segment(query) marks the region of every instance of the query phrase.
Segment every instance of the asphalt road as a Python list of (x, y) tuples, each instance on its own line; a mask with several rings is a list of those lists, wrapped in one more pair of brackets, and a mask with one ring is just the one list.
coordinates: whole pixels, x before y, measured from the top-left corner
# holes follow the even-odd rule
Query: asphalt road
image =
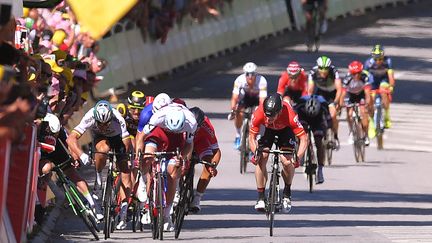
[[(245, 47), (237, 52), (177, 71), (167, 78), (153, 81), (146, 85), (139, 84), (148, 95), (164, 91), (172, 96), (185, 97), (189, 107), (199, 105), (210, 117), (215, 127), (223, 155), (218, 175), (211, 183), (202, 201), (202, 210), (199, 214), (186, 217), (180, 241), (267, 242), (432, 242), (432, 189), (430, 176), (432, 152), (432, 132), (428, 122), (432, 120), (432, 48), (432, 28), (432, 1), (423, 1), (412, 5), (379, 10), (364, 16), (351, 17), (330, 23), (330, 28), (319, 53), (307, 53), (301, 43), (303, 36), (297, 32), (290, 32)], [(351, 145), (346, 142), (348, 134), (346, 122), (342, 122), (340, 128), (341, 148), (335, 155), (334, 164), (324, 169), (325, 183), (317, 186), (314, 193), (309, 193), (306, 180), (301, 169), (297, 169), (293, 185), (293, 209), (290, 214), (276, 216), (276, 228), (273, 237), (269, 237), (268, 221), (264, 215), (254, 211), (253, 206), (257, 197), (253, 168), (250, 164), (245, 175), (239, 175), (239, 153), (233, 149), (234, 129), (232, 123), (226, 120), (233, 81), (240, 72), (243, 63), (252, 60), (260, 66), (259, 71), (268, 79), (270, 92), (275, 91), (279, 75), (290, 60), (296, 60), (309, 69), (319, 54), (327, 54), (344, 74), (349, 62), (356, 59), (364, 61), (373, 45), (381, 42), (386, 48), (386, 53), (393, 58), (397, 81), (392, 109), (393, 127), (385, 132), (385, 150), (378, 151), (374, 142), (366, 149), (366, 163), (355, 163)], [(51, 237), (52, 242), (88, 241), (92, 238), (81, 221), (68, 210), (64, 210)], [(148, 228), (142, 233), (133, 233), (129, 227), (123, 231), (116, 231), (108, 242), (135, 242), (152, 239)], [(174, 240), (174, 234), (166, 233), (166, 241)], [(90, 167), (86, 172), (86, 177), (93, 181)]]

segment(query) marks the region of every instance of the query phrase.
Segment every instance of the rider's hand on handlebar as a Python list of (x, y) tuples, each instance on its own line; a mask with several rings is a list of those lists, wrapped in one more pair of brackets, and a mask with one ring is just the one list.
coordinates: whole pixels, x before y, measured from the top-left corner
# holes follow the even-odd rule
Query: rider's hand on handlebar
[(233, 110), (232, 109), (227, 118), (229, 120), (233, 120), (235, 117), (235, 111)]
[(210, 167), (212, 166), (205, 165), (206, 168), (209, 173), (210, 173), (211, 177), (216, 177), (218, 172), (216, 168), (214, 167)]
[(71, 164), (75, 169), (79, 167), (80, 167), (80, 161), (78, 160), (73, 160), (71, 163)]
[(182, 166), (183, 164), (183, 159), (181, 155), (176, 156), (174, 158), (175, 162), (176, 162), (174, 166), (177, 167), (177, 168)]
[(83, 153), (80, 155), (80, 159), (83, 164), (86, 165), (86, 166), (91, 164), (91, 160), (89, 156), (85, 153)]

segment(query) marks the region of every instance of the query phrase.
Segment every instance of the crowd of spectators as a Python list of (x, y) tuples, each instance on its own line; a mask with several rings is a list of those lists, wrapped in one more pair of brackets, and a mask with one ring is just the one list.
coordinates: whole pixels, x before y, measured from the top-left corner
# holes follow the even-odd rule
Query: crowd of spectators
[(187, 17), (191, 18), (194, 22), (202, 23), (207, 18), (215, 18), (220, 17), (224, 4), (231, 4), (232, 0), (140, 0), (137, 4), (127, 15), (123, 20), (133, 20), (140, 28), (145, 40), (148, 36), (152, 40), (160, 40), (161, 43), (165, 43), (168, 37), (168, 33), (175, 23), (180, 23)]
[(106, 67), (106, 61), (97, 57), (99, 45), (76, 21), (73, 13), (66, 3), (63, 2), (52, 9), (25, 9), (22, 17), (12, 16), (8, 18), (2, 15), (0, 27), (0, 139), (8, 138), (14, 141), (18, 141), (22, 130), (25, 125), (44, 117), (48, 110), (58, 116), (62, 124), (66, 124), (71, 115), (80, 109), (84, 103), (90, 98), (92, 89), (97, 82), (102, 79), (96, 74)]

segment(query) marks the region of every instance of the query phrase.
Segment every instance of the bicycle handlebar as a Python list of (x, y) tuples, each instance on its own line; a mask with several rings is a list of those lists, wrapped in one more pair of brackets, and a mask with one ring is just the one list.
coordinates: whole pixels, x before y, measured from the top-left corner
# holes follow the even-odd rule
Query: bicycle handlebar
[(292, 155), (295, 154), (295, 150), (294, 149), (286, 150), (275, 149), (265, 150), (261, 148), (258, 148), (258, 151), (263, 153), (280, 154), (288, 154)]

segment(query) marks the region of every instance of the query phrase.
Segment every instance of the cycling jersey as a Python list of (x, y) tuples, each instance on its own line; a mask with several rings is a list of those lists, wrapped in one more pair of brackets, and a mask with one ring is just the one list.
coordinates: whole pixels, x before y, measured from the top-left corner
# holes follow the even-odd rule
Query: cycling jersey
[(342, 88), (347, 92), (353, 94), (358, 94), (362, 92), (365, 88), (370, 87), (371, 83), (373, 83), (373, 77), (368, 71), (364, 70), (362, 72), (359, 80), (355, 80), (352, 74), (347, 74), (344, 78), (342, 82)]
[(253, 87), (249, 87), (248, 82), (247, 84), (246, 75), (244, 74), (240, 74), (236, 79), (234, 83), (234, 87), (232, 93), (238, 95), (242, 96), (247, 95), (253, 97), (266, 98), (267, 96), (267, 82), (264, 76), (257, 74), (256, 77), (255, 82)]
[(277, 93), (278, 93), (284, 96), (288, 96), (293, 100), (296, 102), (301, 96), (307, 95), (307, 76), (304, 71), (303, 69), (297, 78), (296, 77), (296, 82), (292, 82), (294, 81), (289, 77), (289, 74), (285, 71), (282, 73), (278, 83)]
[[(137, 132), (138, 122), (139, 121), (134, 120), (130, 115), (128, 109), (126, 109), (126, 105), (122, 103), (119, 103), (116, 108), (124, 118), (126, 123), (127, 130), (132, 137), (135, 137)], [(123, 111), (124, 113), (124, 114), (122, 113)]]
[(94, 135), (98, 135), (108, 137), (113, 137), (121, 134), (121, 138), (125, 138), (130, 137), (126, 127), (126, 123), (124, 119), (116, 109), (112, 109), (113, 117), (107, 129), (101, 130), (97, 125), (97, 123), (94, 117), (94, 108), (91, 108), (84, 116), (80, 122), (72, 131), (81, 135), (85, 133), (89, 128)]
[(326, 78), (322, 78), (319, 73), (319, 69), (318, 66), (314, 66), (310, 72), (309, 74), (308, 81), (310, 83), (314, 83), (316, 88), (316, 89), (325, 91), (326, 92), (331, 92), (336, 90), (335, 84), (335, 80), (340, 78), (339, 77), (339, 73), (337, 69), (334, 65), (329, 66), (329, 70), (328, 74)]
[(194, 135), (197, 128), (197, 123), (195, 117), (191, 111), (184, 106), (176, 103), (172, 103), (162, 108), (155, 113), (153, 115), (150, 119), (148, 123), (144, 126), (143, 131), (146, 135), (150, 133), (155, 127), (160, 127), (167, 130), (165, 123), (165, 118), (167, 114), (171, 112), (176, 110), (180, 110), (184, 112), (185, 118), (185, 124), (183, 128), (179, 133), (186, 132), (186, 143), (192, 143), (193, 141)]
[(210, 155), (213, 155), (213, 150), (217, 149), (219, 148), (217, 139), (214, 128), (210, 121), (210, 119), (206, 116), (201, 126), (197, 129), (194, 140), (194, 150), (199, 156), (201, 160), (204, 156)]
[(294, 135), (298, 137), (304, 134), (304, 130), (298, 119), (297, 115), (289, 103), (283, 101), (283, 107), (277, 118), (271, 123), (270, 123), (268, 118), (264, 114), (263, 106), (261, 105), (256, 109), (252, 116), (251, 122), (250, 133), (255, 135), (259, 134), (260, 126), (263, 125), (268, 128), (275, 130), (281, 130), (288, 127), (293, 131)]
[[(48, 160), (56, 165), (58, 165), (71, 159), (69, 152), (62, 146), (65, 145), (67, 149), (67, 145), (66, 141), (67, 137), (67, 134), (65, 129), (61, 128), (57, 138), (56, 138), (52, 136), (43, 135), (43, 137), (41, 137), (42, 142), (49, 144), (55, 147), (54, 151), (50, 152), (46, 152), (43, 150), (41, 150), (41, 160)], [(62, 141), (63, 145), (58, 141)]]
[(157, 149), (157, 151), (162, 151), (171, 152), (176, 151), (177, 147), (181, 150), (184, 146), (185, 145), (185, 141), (184, 137), (182, 133), (175, 133), (169, 132), (165, 130), (160, 127), (155, 127), (145, 138), (144, 142), (146, 145), (155, 146)]
[(328, 103), (324, 97), (318, 95), (317, 98), (321, 105), (318, 114), (314, 117), (309, 116), (306, 110), (306, 106), (307, 101), (311, 99), (311, 96), (304, 96), (300, 98), (298, 103), (294, 107), (298, 115), (300, 122), (303, 124), (309, 125), (309, 127), (314, 133), (314, 135), (323, 135), (326, 130), (331, 124), (331, 117), (329, 112)]
[(388, 73), (393, 71), (392, 63), (391, 58), (387, 57), (384, 57), (383, 63), (379, 66), (374, 59), (375, 58), (370, 58), (366, 61), (364, 65), (364, 69), (370, 72), (373, 77), (372, 90), (378, 89), (380, 84), (383, 82), (388, 82)]
[(152, 118), (153, 113), (152, 108), (153, 110), (153, 105), (152, 103), (148, 105), (141, 111), (140, 116), (138, 123), (137, 130), (139, 132), (143, 132), (144, 126), (147, 125), (150, 120), (151, 116)]

